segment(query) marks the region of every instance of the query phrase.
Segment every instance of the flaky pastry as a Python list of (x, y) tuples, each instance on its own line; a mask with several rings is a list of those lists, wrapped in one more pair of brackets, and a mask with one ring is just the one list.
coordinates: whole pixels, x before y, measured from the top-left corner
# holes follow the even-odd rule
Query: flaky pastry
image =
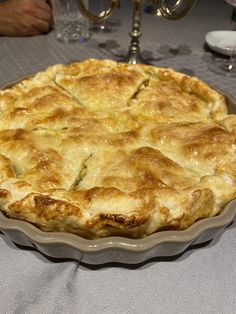
[(67, 65), (55, 65), (20, 82), (9, 88), (0, 91), (0, 209), (9, 217), (25, 220), (34, 224), (44, 231), (60, 231), (73, 233), (89, 239), (116, 235), (134, 238), (141, 238), (158, 231), (186, 229), (200, 219), (218, 215), (226, 204), (236, 197), (236, 115), (228, 115), (224, 97), (198, 79), (168, 69), (142, 65), (129, 65), (107, 60), (100, 61), (92, 59)]

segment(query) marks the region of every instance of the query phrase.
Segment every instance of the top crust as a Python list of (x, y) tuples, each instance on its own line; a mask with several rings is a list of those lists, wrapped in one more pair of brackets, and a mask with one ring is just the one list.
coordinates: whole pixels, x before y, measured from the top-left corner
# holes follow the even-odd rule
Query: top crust
[(46, 231), (62, 231), (71, 232), (90, 239), (113, 235), (140, 238), (157, 231), (168, 229), (180, 230), (188, 227), (198, 220), (219, 214), (225, 204), (236, 197), (236, 156), (235, 151), (236, 115), (228, 115), (224, 97), (197, 78), (187, 76), (169, 69), (140, 65), (129, 65), (107, 60), (100, 61), (91, 59), (83, 62), (66, 65), (55, 65), (9, 88), (0, 91), (0, 202), (1, 210), (11, 217), (29, 221)]

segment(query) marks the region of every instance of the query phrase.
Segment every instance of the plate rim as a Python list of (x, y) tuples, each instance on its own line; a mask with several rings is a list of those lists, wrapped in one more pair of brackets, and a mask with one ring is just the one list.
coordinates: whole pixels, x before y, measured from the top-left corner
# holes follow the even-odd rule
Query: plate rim
[(205, 41), (208, 47), (215, 52), (220, 53), (220, 54), (230, 56), (233, 49), (234, 48), (229, 47), (225, 47), (211, 43), (211, 40), (209, 40), (210, 35), (220, 33), (235, 33), (235, 43), (236, 41), (236, 31), (234, 30), (212, 30), (214, 31), (209, 31), (205, 36)]
[(234, 7), (236, 7), (236, 1), (234, 2), (231, 0), (225, 0), (226, 3)]

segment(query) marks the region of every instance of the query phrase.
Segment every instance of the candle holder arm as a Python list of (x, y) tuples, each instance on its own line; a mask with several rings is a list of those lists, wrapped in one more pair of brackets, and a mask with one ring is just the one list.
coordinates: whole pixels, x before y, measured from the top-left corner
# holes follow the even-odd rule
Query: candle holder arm
[[(168, 6), (166, 3), (166, 0), (153, 0), (153, 4), (157, 6), (157, 8), (160, 12), (162, 16), (170, 20), (177, 20), (182, 18), (187, 15), (189, 11), (193, 8), (197, 1), (198, 0), (190, 0), (186, 1), (182, 0), (176, 0), (176, 1), (172, 6)], [(180, 10), (181, 6), (185, 1), (186, 5), (185, 7), (181, 9)]]
[(119, 8), (120, 8), (120, 0), (110, 0), (110, 7), (106, 10), (104, 10), (97, 15), (94, 14), (90, 12), (86, 6), (84, 5), (83, 0), (77, 0), (79, 7), (83, 15), (89, 19), (95, 22), (101, 22), (105, 20), (110, 17), (113, 13), (114, 9)]

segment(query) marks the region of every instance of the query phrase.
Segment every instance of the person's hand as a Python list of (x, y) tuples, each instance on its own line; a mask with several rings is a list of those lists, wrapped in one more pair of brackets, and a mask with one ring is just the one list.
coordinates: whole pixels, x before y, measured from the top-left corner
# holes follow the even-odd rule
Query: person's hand
[(0, 35), (13, 36), (29, 36), (41, 34), (46, 33), (51, 29), (53, 22), (52, 11), (49, 5), (43, 0), (9, 0), (0, 4)]

